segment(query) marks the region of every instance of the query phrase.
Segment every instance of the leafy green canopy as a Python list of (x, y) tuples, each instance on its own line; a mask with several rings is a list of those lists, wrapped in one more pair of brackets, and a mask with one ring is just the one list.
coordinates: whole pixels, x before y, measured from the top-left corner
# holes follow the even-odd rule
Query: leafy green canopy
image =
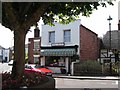
[[(89, 16), (95, 8), (96, 10), (98, 6), (102, 5), (105, 8), (107, 3), (111, 5), (113, 5), (112, 1), (110, 0), (102, 1), (102, 0), (99, 2), (48, 2), (29, 2), (3, 2), (2, 5), (2, 25), (3, 25), (11, 29), (12, 30), (19, 27), (23, 25), (23, 22), (24, 23), (28, 23), (26, 26), (25, 24), (23, 28), (29, 29), (30, 27), (31, 26), (36, 24), (40, 19), (41, 16), (42, 18), (44, 23), (46, 24), (53, 25), (53, 22), (56, 21), (57, 21), (63, 24), (68, 24), (70, 22), (75, 21), (81, 13), (84, 16)], [(27, 26), (29, 27), (24, 27)]]
[[(70, 22), (75, 21), (78, 17), (79, 19), (79, 16), (80, 14), (84, 16), (88, 16), (93, 13), (92, 12), (95, 8), (96, 10), (98, 6), (103, 5), (101, 6), (106, 7), (106, 3), (104, 2), (105, 3), (101, 2), (71, 2), (67, 3), (69, 2), (65, 2), (63, 3), (52, 3), (48, 8), (44, 14), (42, 15), (44, 23), (46, 24), (53, 25), (54, 20), (55, 21), (59, 21), (57, 22), (64, 24), (68, 24)], [(113, 5), (113, 4), (112, 2), (108, 2), (108, 4)]]

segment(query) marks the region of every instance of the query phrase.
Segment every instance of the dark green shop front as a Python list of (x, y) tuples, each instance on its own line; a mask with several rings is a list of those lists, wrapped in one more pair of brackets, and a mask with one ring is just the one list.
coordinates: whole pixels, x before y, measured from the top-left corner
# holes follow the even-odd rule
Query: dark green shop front
[(72, 48), (74, 49), (68, 48), (66, 49), (42, 49), (41, 51), (41, 55), (44, 56), (72, 56), (76, 54), (76, 52), (74, 48)]
[[(72, 57), (77, 54), (77, 47), (75, 46), (67, 46), (63, 47), (41, 47), (41, 53), (40, 53), (43, 58), (44, 56), (44, 60), (41, 61), (45, 62), (45, 66), (51, 67), (50, 68), (55, 70), (57, 67), (59, 69), (64, 68), (68, 74), (69, 71), (70, 73), (70, 66)], [(58, 69), (57, 71), (59, 71)]]

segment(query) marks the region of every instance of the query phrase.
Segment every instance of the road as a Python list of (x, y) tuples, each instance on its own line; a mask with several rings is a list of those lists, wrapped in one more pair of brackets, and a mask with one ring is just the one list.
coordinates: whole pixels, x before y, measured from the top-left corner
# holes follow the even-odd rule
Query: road
[[(66, 90), (66, 88), (69, 88), (71, 90), (70, 88), (75, 88), (73, 90), (76, 88), (77, 90), (77, 88), (80, 90), (119, 90), (117, 89), (118, 87), (118, 80), (95, 80), (91, 79), (93, 80), (85, 79), (80, 80), (82, 79), (74, 79), (60, 78), (55, 78), (56, 82), (56, 88), (61, 90), (65, 89)], [(12, 70), (12, 66), (9, 66), (8, 63), (2, 63), (4, 64), (0, 63), (0, 72), (3, 72)], [(93, 89), (87, 89), (89, 88), (95, 88)], [(85, 89), (80, 89), (81, 88), (87, 88)], [(106, 89), (103, 88), (108, 88)]]
[[(94, 90), (95, 89), (96, 90), (119, 90), (117, 89), (118, 87), (118, 81), (116, 80), (87, 80), (73, 79), (59, 78), (55, 78), (56, 82), (56, 88), (60, 89), (60, 90), (64, 88), (64, 89), (67, 88), (75, 88), (73, 89), (78, 88), (80, 88), (78, 89), (83, 88), (87, 88), (84, 90)], [(88, 89), (89, 88), (95, 88), (93, 89)], [(83, 90), (85, 89), (80, 89), (82, 90)]]
[(12, 70), (12, 66), (9, 66), (8, 63), (0, 63), (0, 73), (4, 72), (8, 72)]

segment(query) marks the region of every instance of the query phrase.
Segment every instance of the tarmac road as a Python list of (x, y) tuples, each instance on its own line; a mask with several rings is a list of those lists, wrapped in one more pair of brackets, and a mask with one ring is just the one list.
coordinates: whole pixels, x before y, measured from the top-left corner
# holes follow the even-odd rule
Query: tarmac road
[(68, 89), (72, 90), (71, 89), (75, 90), (73, 89), (77, 90), (75, 89), (80, 90), (118, 90), (118, 80), (91, 80), (87, 79), (83, 80), (82, 78), (82, 80), (78, 79), (74, 79), (62, 78), (55, 78), (56, 82), (56, 88), (60, 90)]
[[(119, 78), (117, 77), (95, 77), (97, 78), (93, 77), (85, 77), (77, 76), (79, 77), (75, 76), (65, 76), (57, 75), (59, 76), (54, 76), (54, 77), (56, 81), (56, 89), (61, 90), (74, 90), (78, 89), (76, 90), (120, 90), (120, 88), (118, 89), (118, 86), (120, 86), (120, 82), (119, 80), (118, 82), (118, 78), (120, 80)], [(0, 63), (0, 73), (3, 72), (12, 70), (12, 66), (9, 66), (8, 63)]]

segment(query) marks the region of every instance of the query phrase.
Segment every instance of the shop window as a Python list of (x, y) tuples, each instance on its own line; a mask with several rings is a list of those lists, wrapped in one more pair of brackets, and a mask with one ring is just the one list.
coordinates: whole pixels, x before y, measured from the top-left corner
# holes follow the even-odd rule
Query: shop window
[(48, 57), (46, 61), (46, 66), (57, 67), (65, 67), (65, 62), (64, 58), (60, 59), (60, 57)]

